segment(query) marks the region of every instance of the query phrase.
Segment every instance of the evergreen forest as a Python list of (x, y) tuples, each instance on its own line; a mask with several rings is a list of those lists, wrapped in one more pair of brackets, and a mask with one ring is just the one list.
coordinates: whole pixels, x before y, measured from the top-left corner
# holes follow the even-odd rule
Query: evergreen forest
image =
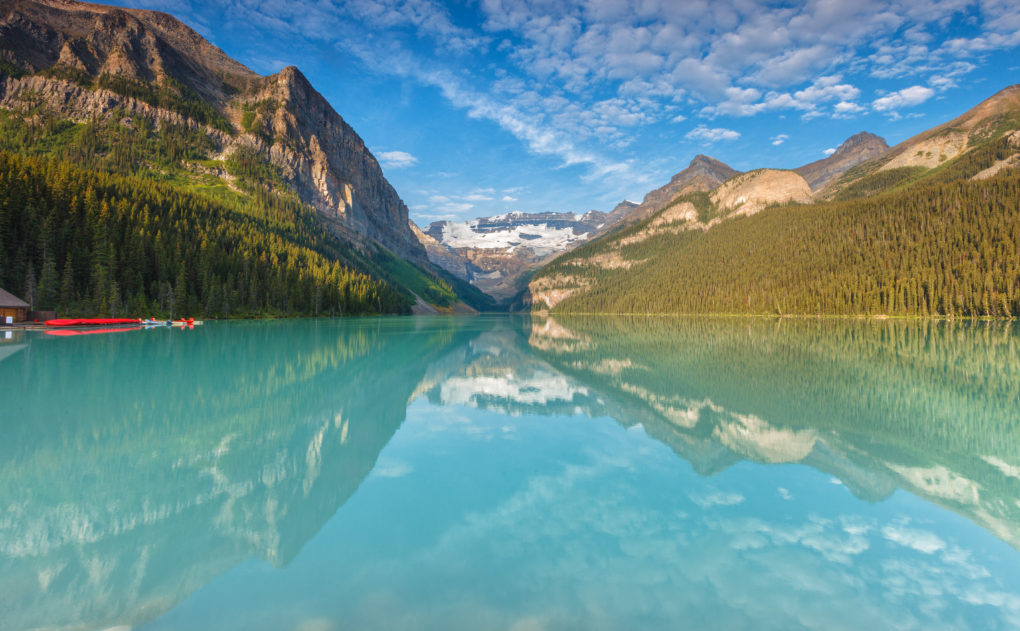
[[(915, 170), (878, 173), (845, 190), (836, 201), (774, 206), (752, 216), (728, 219), (706, 231), (686, 230), (627, 241), (654, 220), (655, 216), (559, 257), (537, 274), (575, 292), (553, 309), (560, 313), (685, 313), (1012, 317), (1020, 316), (1020, 171), (1010, 168), (989, 179), (969, 179), (1009, 151), (1005, 138), (988, 144), (922, 176)], [(602, 255), (617, 254), (626, 264), (610, 269), (592, 262)]]
[(250, 315), (400, 313), (409, 311), (409, 300), (390, 286), (342, 263), (345, 254), (315, 222), (311, 212), (294, 203), (290, 222), (268, 211), (262, 217), (243, 213), (224, 202), (145, 179), (110, 175), (75, 167), (66, 161), (21, 156), (0, 152), (0, 249), (7, 264), (0, 269), (0, 286), (16, 288), (38, 309), (56, 309), (62, 313), (99, 314), (114, 316), (156, 315), (224, 317)]
[(428, 273), (380, 247), (361, 251), (327, 231), (311, 208), (290, 191), (275, 168), (253, 151), (238, 151), (223, 160), (210, 160), (214, 142), (201, 129), (117, 115), (80, 124), (62, 119), (40, 104), (26, 113), (0, 112), (0, 286), (22, 297), (36, 309), (81, 316), (158, 316), (239, 317), (273, 315), (329, 315), (410, 312), (415, 293), (439, 307), (455, 304), (459, 290), (481, 305), (487, 297), (464, 289), (456, 280)]

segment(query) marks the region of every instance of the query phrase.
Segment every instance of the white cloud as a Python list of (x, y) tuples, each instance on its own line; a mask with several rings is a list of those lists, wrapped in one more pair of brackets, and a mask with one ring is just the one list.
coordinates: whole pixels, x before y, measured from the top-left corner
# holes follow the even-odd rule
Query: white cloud
[(779, 134), (770, 138), (770, 139), (773, 146), (779, 146), (783, 144), (788, 138), (789, 140), (789, 135), (785, 134)]
[(864, 111), (863, 107), (856, 103), (847, 101), (840, 101), (833, 107), (836, 117), (844, 116), (848, 116)]
[(413, 471), (413, 467), (407, 463), (401, 462), (379, 463), (371, 472), (375, 477), (394, 478), (398, 478), (406, 476)]
[[(262, 29), (328, 43), (361, 61), (370, 71), (398, 77), (414, 85), (437, 89), (448, 104), (470, 117), (493, 122), (519, 141), (531, 154), (556, 158), (561, 166), (579, 166), (578, 179), (613, 186), (604, 174), (621, 174), (629, 189), (650, 178), (640, 143), (659, 123), (682, 122), (693, 116), (756, 116), (768, 112), (794, 111), (804, 120), (827, 116), (844, 119), (874, 110), (895, 118), (901, 108), (916, 106), (962, 82), (958, 77), (987, 62), (988, 53), (1020, 46), (1020, 8), (1006, 0), (864, 0), (853, 2), (810, 0), (798, 3), (588, 0), (477, 0), (466, 13), (449, 9), (441, 0), (351, 0), (347, 2), (293, 3), (244, 0), (221, 7), (228, 18)], [(894, 81), (894, 92), (861, 104), (860, 80), (869, 76)], [(712, 142), (737, 138), (737, 131), (700, 126), (686, 136), (688, 140)], [(966, 38), (947, 24), (967, 19)], [(193, 0), (181, 0), (182, 5), (199, 7)], [(470, 23), (476, 9), (480, 24)]]
[(886, 539), (896, 544), (916, 550), (925, 554), (932, 554), (945, 548), (946, 544), (943, 540), (933, 533), (918, 529), (909, 528), (903, 525), (895, 524), (884, 527), (882, 533)]
[(437, 206), (439, 211), (455, 215), (459, 215), (468, 211), (474, 208), (474, 204), (461, 202), (462, 203), (451, 202)]
[(390, 168), (403, 168), (412, 166), (418, 163), (418, 159), (409, 153), (402, 151), (388, 151), (379, 153), (379, 161), (383, 167)]
[(518, 201), (518, 199), (509, 195), (504, 195), (501, 199), (501, 201), (506, 202), (514, 202)]
[(735, 140), (740, 137), (740, 133), (734, 130), (723, 128), (709, 128), (704, 125), (700, 125), (685, 134), (685, 138), (706, 143), (712, 143), (723, 140)]
[(827, 156), (829, 156), (835, 153), (837, 149), (835, 148), (828, 148), (824, 150), (823, 149), (823, 154)]
[(872, 103), (872, 107), (878, 111), (894, 111), (904, 107), (910, 107), (918, 105), (926, 101), (936, 93), (933, 89), (919, 85), (915, 85), (886, 95), (877, 99)]
[(803, 112), (802, 118), (808, 119), (823, 115), (819, 107), (834, 101), (846, 102), (856, 99), (860, 94), (860, 90), (851, 84), (843, 82), (841, 74), (820, 77), (804, 88), (791, 93), (772, 91), (763, 96), (759, 90), (751, 88), (726, 88), (722, 101), (702, 108), (701, 113), (706, 116), (713, 117), (720, 115), (741, 116), (751, 116), (768, 110), (796, 109)]
[(717, 506), (732, 506), (740, 504), (745, 501), (745, 497), (739, 493), (731, 493), (716, 491), (703, 495), (691, 496), (691, 500), (701, 507), (706, 508)]

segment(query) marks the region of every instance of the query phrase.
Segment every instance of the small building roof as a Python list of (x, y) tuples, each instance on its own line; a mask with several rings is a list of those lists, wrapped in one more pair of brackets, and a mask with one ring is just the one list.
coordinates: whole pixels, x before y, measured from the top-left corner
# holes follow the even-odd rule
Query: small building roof
[(0, 308), (28, 308), (31, 306), (26, 302), (18, 298), (12, 294), (0, 288)]

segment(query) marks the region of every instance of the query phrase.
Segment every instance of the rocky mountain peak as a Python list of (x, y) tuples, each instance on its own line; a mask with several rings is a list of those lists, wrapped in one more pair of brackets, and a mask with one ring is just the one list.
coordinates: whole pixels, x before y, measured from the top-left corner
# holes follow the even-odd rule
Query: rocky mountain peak
[(171, 79), (178, 81), (204, 99), (223, 104), (232, 90), (241, 89), (258, 75), (230, 57), (171, 15), (159, 12), (121, 8), (67, 0), (1, 0), (0, 5), (0, 55), (29, 73), (56, 67), (94, 79), (104, 75), (122, 77), (143, 82), (162, 84)]
[(639, 205), (635, 205), (631, 202), (625, 202), (617, 206), (608, 216), (603, 232), (617, 225), (633, 223), (649, 217), (668, 205), (680, 195), (693, 192), (707, 192), (713, 190), (727, 180), (741, 173), (718, 160), (699, 153), (692, 159), (687, 168), (674, 175), (669, 183), (647, 194)]
[(869, 132), (863, 131), (850, 137), (841, 144), (834, 153), (830, 155), (827, 159), (832, 162), (849, 159), (853, 160), (862, 155), (879, 155), (889, 150), (889, 146), (883, 138)]
[(691, 161), (686, 169), (674, 175), (671, 179), (671, 184), (681, 182), (682, 186), (690, 183), (700, 176), (706, 176), (711, 179), (717, 179), (721, 182), (739, 173), (720, 161), (704, 154), (698, 154)]
[(171, 15), (145, 10), (125, 9), (68, 0), (0, 0), (0, 57), (20, 71), (14, 76), (0, 76), (0, 107), (17, 111), (25, 109), (27, 100), (41, 98), (53, 113), (80, 122), (95, 118), (144, 117), (158, 124), (184, 125), (202, 130), (210, 136), (219, 160), (238, 151), (252, 151), (279, 171), (284, 181), (304, 201), (317, 209), (324, 224), (339, 236), (359, 246), (376, 243), (413, 262), (428, 266), (427, 253), (408, 226), (408, 210), (357, 133), (349, 126), (295, 66), (263, 78), (231, 58)]
[(890, 148), (884, 139), (871, 133), (862, 131), (850, 137), (841, 144), (834, 153), (825, 158), (800, 167), (794, 170), (801, 174), (808, 183), (813, 191), (818, 191), (836, 180), (844, 173), (855, 166), (882, 156), (889, 152)]

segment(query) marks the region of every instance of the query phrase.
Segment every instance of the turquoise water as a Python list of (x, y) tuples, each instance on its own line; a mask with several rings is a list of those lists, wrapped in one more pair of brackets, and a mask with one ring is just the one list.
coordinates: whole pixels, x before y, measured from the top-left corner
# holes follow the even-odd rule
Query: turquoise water
[(1020, 326), (1000, 323), (823, 322), (722, 319), (523, 319), (493, 318), (411, 318), (212, 323), (187, 331), (162, 329), (60, 338), (32, 332), (0, 341), (0, 629), (246, 629), (318, 631), (356, 629), (777, 629), (1019, 629), (1020, 617)]

